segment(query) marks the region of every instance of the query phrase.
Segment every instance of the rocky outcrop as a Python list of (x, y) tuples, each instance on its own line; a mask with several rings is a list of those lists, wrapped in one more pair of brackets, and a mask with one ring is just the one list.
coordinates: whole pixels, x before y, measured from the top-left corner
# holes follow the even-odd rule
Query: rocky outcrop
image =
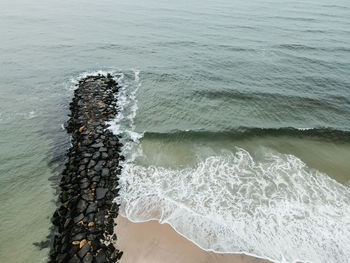
[(117, 194), (117, 182), (120, 171), (119, 162), (120, 144), (117, 136), (108, 130), (108, 121), (114, 118), (117, 113), (115, 96), (118, 91), (118, 85), (110, 75), (100, 76), (88, 76), (80, 81), (75, 91), (73, 100), (70, 105), (71, 115), (66, 127), (68, 132), (72, 135), (72, 145), (68, 152), (68, 161), (61, 178), (58, 208), (54, 214), (52, 221), (55, 227), (53, 244), (50, 256), (50, 262), (82, 262), (86, 263), (97, 262), (117, 262), (123, 254), (114, 248), (113, 243), (117, 239), (113, 233), (114, 221), (118, 214), (118, 206), (112, 202)]

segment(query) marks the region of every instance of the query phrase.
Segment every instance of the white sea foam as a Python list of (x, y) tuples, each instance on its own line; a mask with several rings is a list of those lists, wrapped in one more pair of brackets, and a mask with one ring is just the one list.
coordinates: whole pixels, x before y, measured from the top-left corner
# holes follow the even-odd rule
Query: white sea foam
[(303, 131), (311, 130), (314, 128), (310, 128), (306, 127), (304, 128), (297, 128), (298, 130)]
[(270, 259), (277, 262), (291, 262), (299, 260), (307, 262), (347, 262), (350, 257), (350, 188), (340, 184), (323, 173), (309, 168), (299, 159), (293, 155), (281, 154), (264, 149), (256, 161), (248, 152), (239, 148), (199, 159), (196, 165), (181, 169), (177, 169), (151, 165), (145, 166), (138, 164), (135, 160), (143, 154), (142, 144), (138, 142), (143, 136), (136, 132), (134, 122), (137, 110), (136, 92), (141, 87), (139, 73), (135, 70), (134, 77), (124, 76), (118, 80), (122, 86), (117, 96), (119, 113), (111, 123), (111, 130), (122, 137), (123, 147), (122, 153), (126, 158), (119, 182), (120, 192), (115, 201), (120, 204), (120, 214), (135, 222), (141, 222), (155, 219), (162, 223), (168, 223), (180, 234), (192, 241), (205, 250), (226, 253), (243, 253)]
[(28, 119), (31, 119), (36, 117), (37, 116), (35, 111), (30, 111), (28, 117)]
[(121, 140), (123, 145), (122, 154), (127, 157), (127, 161), (133, 160), (132, 156), (136, 157), (135, 154), (129, 154), (131, 150), (136, 144), (143, 135), (143, 133), (139, 133), (135, 131), (134, 119), (136, 115), (138, 108), (137, 103), (136, 94), (141, 85), (139, 76), (140, 72), (139, 70), (133, 70), (133, 75), (129, 74), (122, 74), (115, 79), (120, 86), (119, 90), (116, 97), (118, 112), (117, 116), (113, 120), (109, 122), (110, 126), (109, 129), (115, 134), (121, 136)]
[(218, 252), (246, 253), (282, 262), (284, 258), (289, 262), (298, 260), (316, 262), (347, 262), (350, 257), (350, 190), (322, 173), (310, 169), (299, 159), (294, 156), (274, 153), (266, 153), (263, 161), (256, 162), (248, 152), (238, 148), (236, 153), (223, 153), (217, 156), (213, 156), (199, 162), (196, 167), (176, 170), (153, 166), (145, 167), (131, 163), (125, 164), (120, 181), (120, 196), (115, 200), (120, 203), (120, 214), (136, 222), (146, 221), (155, 219), (162, 223), (168, 223), (178, 232), (194, 242), (203, 249)]

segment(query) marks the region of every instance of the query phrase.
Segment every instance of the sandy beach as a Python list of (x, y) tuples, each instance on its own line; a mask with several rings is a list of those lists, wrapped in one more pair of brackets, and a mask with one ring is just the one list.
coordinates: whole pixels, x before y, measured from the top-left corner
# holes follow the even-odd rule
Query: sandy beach
[(118, 238), (116, 244), (117, 249), (123, 251), (123, 255), (121, 259), (121, 263), (195, 263), (229, 263), (268, 263), (269, 261), (241, 254), (221, 254), (210, 252), (203, 250), (193, 243), (177, 233), (169, 224), (160, 224), (156, 221), (152, 221), (141, 223), (134, 223), (119, 215), (116, 220), (117, 225), (115, 231)]

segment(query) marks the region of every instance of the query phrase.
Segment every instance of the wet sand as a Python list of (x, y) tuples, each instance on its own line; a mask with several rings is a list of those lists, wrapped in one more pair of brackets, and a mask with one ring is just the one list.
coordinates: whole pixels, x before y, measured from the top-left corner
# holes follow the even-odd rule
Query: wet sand
[(160, 224), (156, 221), (151, 221), (143, 223), (134, 223), (119, 215), (116, 220), (117, 225), (115, 231), (117, 238), (116, 248), (124, 252), (120, 263), (203, 263), (260, 263), (268, 263), (269, 261), (241, 254), (219, 254), (203, 250), (190, 241), (180, 235), (167, 224)]

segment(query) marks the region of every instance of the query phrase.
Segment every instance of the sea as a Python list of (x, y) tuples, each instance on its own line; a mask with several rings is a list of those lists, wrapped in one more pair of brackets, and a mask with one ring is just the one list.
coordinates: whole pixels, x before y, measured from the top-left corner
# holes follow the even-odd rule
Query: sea
[(70, 138), (63, 126), (68, 119), (69, 105), (78, 80), (90, 74), (112, 74), (121, 86), (117, 97), (119, 113), (110, 123), (110, 129), (121, 137), (125, 159), (119, 181), (119, 195), (115, 200), (120, 206), (120, 214), (135, 222), (154, 220), (171, 225), (173, 229), (205, 250), (224, 253), (244, 253), (277, 262), (323, 262), (350, 263), (350, 2), (346, 0), (176, 0), (110, 0), (94, 1), (72, 0), (0, 0), (0, 262), (48, 262), (51, 217), (56, 207), (58, 179), (66, 160), (65, 154), (70, 145)]

